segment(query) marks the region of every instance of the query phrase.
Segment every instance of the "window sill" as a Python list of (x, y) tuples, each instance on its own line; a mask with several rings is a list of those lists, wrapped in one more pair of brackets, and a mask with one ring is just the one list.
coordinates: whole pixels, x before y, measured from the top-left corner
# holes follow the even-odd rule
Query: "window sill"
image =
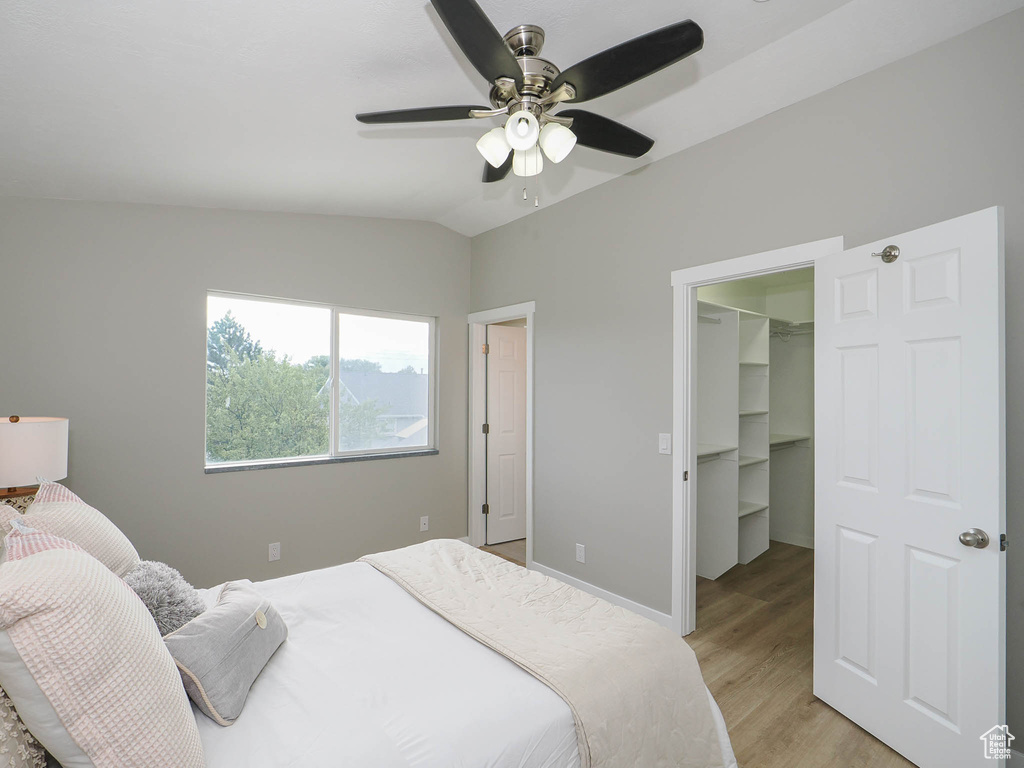
[(204, 466), (204, 474), (214, 474), (294, 467), (357, 462), (438, 455), (438, 449), (423, 449), (418, 450), (387, 453), (365, 454), (343, 456), (303, 458), (274, 461), (217, 465)]

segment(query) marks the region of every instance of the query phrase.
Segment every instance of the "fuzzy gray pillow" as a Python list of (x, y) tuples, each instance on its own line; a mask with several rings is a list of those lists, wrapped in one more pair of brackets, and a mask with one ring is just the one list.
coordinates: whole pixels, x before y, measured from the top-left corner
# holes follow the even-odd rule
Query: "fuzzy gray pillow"
[(142, 561), (123, 577), (125, 582), (136, 592), (152, 615), (157, 625), (161, 636), (165, 636), (175, 631), (205, 611), (205, 605), (196, 589), (189, 584), (177, 570), (162, 562), (150, 561)]

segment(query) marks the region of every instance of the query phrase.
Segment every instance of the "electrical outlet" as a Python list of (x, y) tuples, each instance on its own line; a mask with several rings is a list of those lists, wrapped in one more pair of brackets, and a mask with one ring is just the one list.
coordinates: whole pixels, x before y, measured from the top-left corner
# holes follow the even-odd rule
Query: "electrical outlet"
[(425, 532), (429, 530), (429, 516), (422, 516), (420, 519), (420, 531)]
[(271, 543), (269, 546), (269, 561), (272, 562), (280, 560), (281, 554), (281, 543)]
[(585, 563), (585, 545), (577, 543), (576, 546), (576, 561), (580, 563)]

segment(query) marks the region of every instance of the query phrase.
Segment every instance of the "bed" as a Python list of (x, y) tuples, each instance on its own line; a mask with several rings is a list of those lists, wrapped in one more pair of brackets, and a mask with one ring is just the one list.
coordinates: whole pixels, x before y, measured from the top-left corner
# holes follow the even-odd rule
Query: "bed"
[[(433, 611), (370, 563), (359, 562), (262, 582), (254, 585), (273, 602), (288, 626), (289, 636), (254, 683), (240, 718), (227, 729), (195, 711), (208, 768), (264, 768), (357, 766), (363, 768), (572, 768), (582, 765), (573, 711), (555, 691), (513, 662), (476, 640)], [(708, 697), (724, 766), (736, 768), (722, 714), (703, 685), (700, 694)], [(220, 588), (201, 591), (205, 601), (212, 605)]]

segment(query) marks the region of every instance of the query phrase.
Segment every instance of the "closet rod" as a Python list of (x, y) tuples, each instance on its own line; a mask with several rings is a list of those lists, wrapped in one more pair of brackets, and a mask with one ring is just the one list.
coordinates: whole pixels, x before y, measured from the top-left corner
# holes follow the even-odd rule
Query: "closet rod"
[(721, 324), (722, 320), (719, 318), (703, 315), (698, 314), (698, 321), (713, 324)]

